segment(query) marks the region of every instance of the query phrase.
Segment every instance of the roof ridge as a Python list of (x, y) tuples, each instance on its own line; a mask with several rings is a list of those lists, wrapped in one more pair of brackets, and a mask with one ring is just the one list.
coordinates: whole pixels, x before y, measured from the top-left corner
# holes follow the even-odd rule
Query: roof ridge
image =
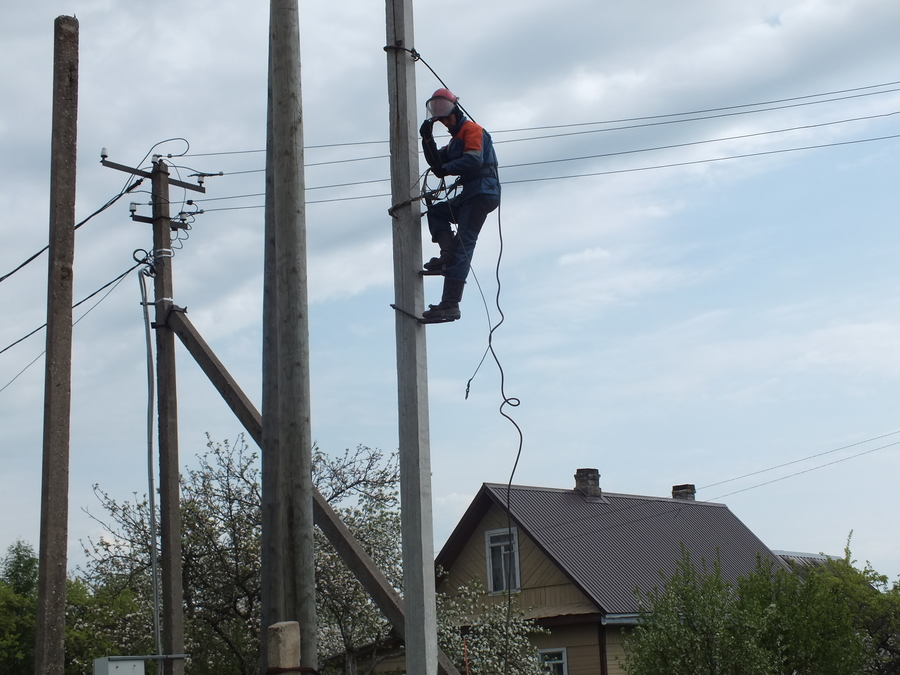
[[(610, 497), (623, 498), (692, 504), (699, 506), (708, 506), (720, 508), (728, 508), (726, 504), (718, 502), (712, 502), (700, 500), (688, 500), (669, 497), (650, 495), (641, 495), (609, 492), (604, 490), (601, 497)], [(492, 490), (505, 490), (510, 489), (517, 490), (541, 492), (575, 493), (578, 491), (574, 488), (561, 488), (537, 486), (517, 485), (510, 485), (506, 483), (490, 483), (486, 482), (482, 485)]]

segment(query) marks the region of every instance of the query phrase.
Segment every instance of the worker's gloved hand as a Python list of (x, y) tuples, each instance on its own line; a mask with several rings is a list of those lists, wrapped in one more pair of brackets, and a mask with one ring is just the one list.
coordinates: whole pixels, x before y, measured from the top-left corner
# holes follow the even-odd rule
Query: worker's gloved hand
[(443, 178), (449, 175), (447, 171), (446, 171), (442, 168), (432, 168), (432, 172), (435, 177), (439, 178)]
[(433, 121), (427, 118), (422, 124), (419, 131), (421, 136), (423, 140), (429, 140), (433, 139)]

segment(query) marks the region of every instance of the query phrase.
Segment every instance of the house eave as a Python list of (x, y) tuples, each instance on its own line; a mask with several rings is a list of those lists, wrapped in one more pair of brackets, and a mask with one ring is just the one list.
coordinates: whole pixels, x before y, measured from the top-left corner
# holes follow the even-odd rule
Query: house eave
[(621, 614), (610, 614), (604, 615), (601, 619), (601, 624), (606, 625), (639, 625), (639, 613), (623, 613)]

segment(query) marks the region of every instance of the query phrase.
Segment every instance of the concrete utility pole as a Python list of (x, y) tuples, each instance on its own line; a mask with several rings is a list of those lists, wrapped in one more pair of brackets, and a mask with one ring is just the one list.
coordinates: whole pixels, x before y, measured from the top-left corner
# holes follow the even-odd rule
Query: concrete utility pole
[(64, 663), (70, 423), (73, 277), (75, 224), (79, 25), (75, 17), (61, 16), (54, 21), (54, 61), (51, 156), (49, 260), (43, 446), (42, 490), (37, 620), (36, 625), (35, 675), (63, 675)]
[(404, 312), (419, 314), (424, 304), (423, 280), (419, 273), (422, 261), (421, 222), (418, 203), (408, 201), (419, 192), (415, 78), (414, 62), (408, 50), (414, 47), (412, 0), (386, 0), (386, 13), (392, 197), (393, 237), (395, 293), (395, 306), (404, 310), (396, 312), (396, 331), (398, 375), (399, 443), (401, 479), (401, 518), (406, 624), (406, 672), (418, 675), (435, 675), (438, 655), (436, 631), (435, 587), (425, 327)]
[[(161, 158), (156, 158), (151, 176), (152, 184), (152, 209), (155, 279), (155, 318), (157, 361), (158, 416), (159, 440), (161, 561), (163, 606), (163, 648), (166, 654), (175, 655), (184, 653), (184, 632), (181, 530), (175, 347), (175, 334), (167, 325), (167, 317), (173, 306), (173, 282), (168, 168)], [(184, 660), (163, 661), (164, 672), (168, 675), (182, 675), (184, 671)]]
[[(275, 298), (277, 310), (278, 405), (277, 450), (278, 485), (274, 505), (278, 512), (274, 518), (263, 516), (263, 522), (276, 524), (274, 553), (279, 570), (284, 614), (275, 617), (277, 621), (299, 621), (301, 634), (301, 667), (317, 668), (315, 589), (315, 560), (312, 471), (312, 441), (310, 415), (309, 344), (304, 168), (298, 0), (270, 0), (270, 52), (272, 155), (273, 203)], [(268, 495), (264, 495), (263, 504), (273, 505)], [(263, 608), (264, 616), (271, 616), (271, 608)]]

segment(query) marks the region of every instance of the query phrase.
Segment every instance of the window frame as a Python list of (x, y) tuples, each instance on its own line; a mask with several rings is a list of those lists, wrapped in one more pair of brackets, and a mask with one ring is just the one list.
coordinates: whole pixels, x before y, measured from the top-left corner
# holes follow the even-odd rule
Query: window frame
[(543, 656), (545, 654), (554, 654), (558, 653), (561, 654), (561, 661), (556, 661), (552, 663), (562, 663), (562, 675), (568, 675), (567, 647), (558, 647), (556, 648), (539, 649), (538, 654), (539, 662), (542, 668), (545, 663)]
[(521, 587), (521, 581), (519, 561), (519, 549), (518, 532), (516, 527), (505, 527), (485, 531), (486, 569), (489, 595), (498, 595), (507, 592), (507, 589), (495, 589), (493, 581), (492, 564), (493, 563), (491, 550), (492, 546), (491, 541), (492, 537), (501, 535), (506, 536), (511, 536), (511, 542), (507, 545), (511, 545), (512, 561), (512, 571), (514, 576), (513, 583), (513, 588), (509, 591), (514, 593), (519, 591)]

